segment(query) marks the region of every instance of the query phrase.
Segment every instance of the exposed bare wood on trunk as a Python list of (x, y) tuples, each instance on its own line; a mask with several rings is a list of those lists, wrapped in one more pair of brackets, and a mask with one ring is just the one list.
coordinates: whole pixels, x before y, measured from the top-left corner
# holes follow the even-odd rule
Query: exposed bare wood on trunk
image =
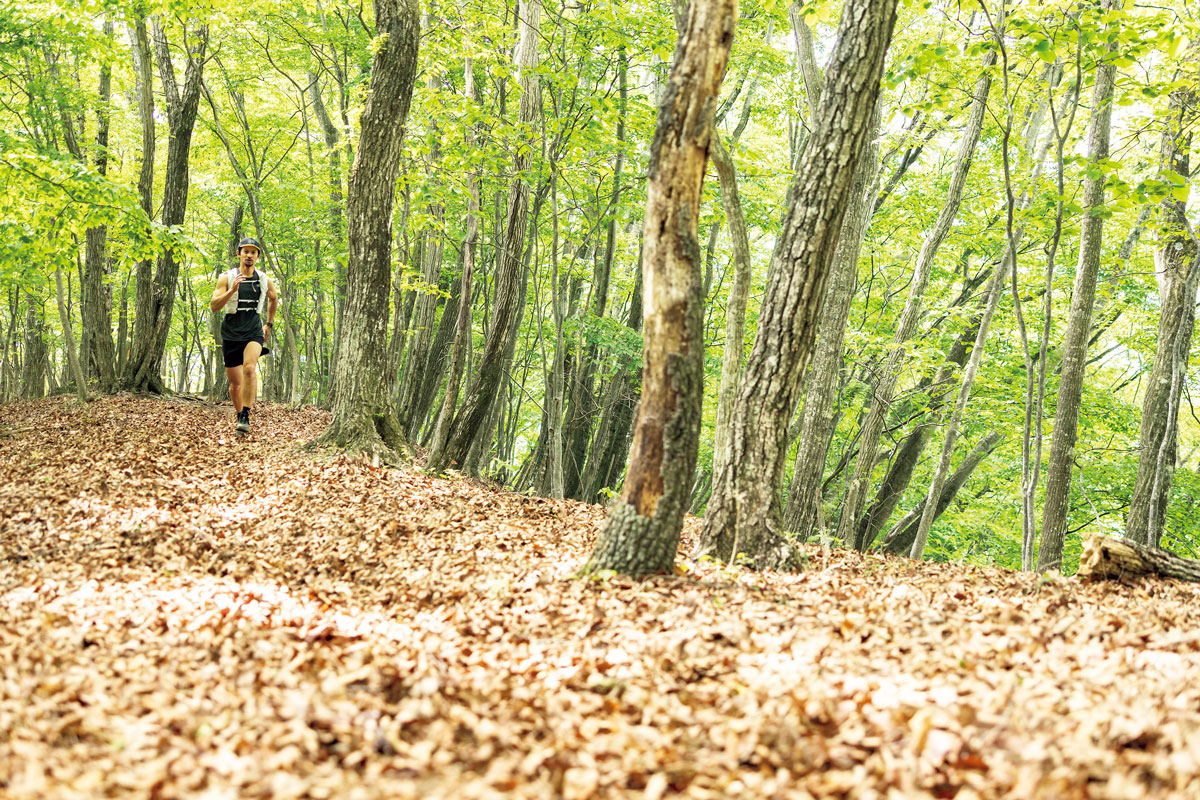
[(1200, 562), (1183, 558), (1162, 550), (1122, 537), (1111, 537), (1096, 533), (1091, 533), (1085, 537), (1077, 577), (1090, 580), (1115, 579), (1149, 576), (1165, 577), (1190, 582), (1200, 582)]
[[(1061, 375), (1048, 466), (1041, 541), (1037, 567), (1039, 572), (1060, 568), (1068, 516), (1070, 487), (1089, 333), (1101, 255), (1104, 218), (1094, 212), (1104, 203), (1106, 175), (1098, 163), (1108, 159), (1113, 97), (1117, 70), (1110, 58), (1118, 51), (1118, 37), (1114, 35), (1107, 46), (1107, 58), (1097, 66), (1087, 136), (1087, 148), (1090, 167), (1083, 181), (1081, 236), (1078, 262), (1066, 331), (1063, 338)], [(1102, 8), (1114, 10), (1121, 8), (1121, 0), (1103, 0)], [(1112, 22), (1109, 30), (1115, 35), (1119, 29), (1119, 22)]]
[(778, 567), (792, 562), (793, 552), (779, 534), (778, 490), (783, 472), (787, 431), (812, 349), (829, 273), (857, 166), (865, 150), (884, 61), (896, 18), (896, 0), (850, 0), (844, 7), (813, 133), (805, 149), (789, 193), (791, 197), (771, 262), (754, 345), (747, 362), (732, 420), (731, 457), (726, 468), (715, 476), (699, 551), (727, 561), (745, 551), (759, 567)]
[(611, 504), (608, 517), (585, 571), (613, 570), (635, 576), (672, 571), (696, 463), (702, 398), (703, 304), (698, 224), (702, 185), (712, 133), (712, 120), (733, 41), (737, 16), (737, 0), (693, 0), (679, 39), (659, 112), (649, 163), (644, 238), (644, 278), (647, 300), (644, 312), (643, 389), (622, 496)]
[(416, 70), (420, 25), (417, 0), (374, 0), (376, 30), (387, 37), (373, 59), (369, 94), (362, 114), (360, 138), (349, 181), (347, 206), (349, 254), (344, 322), (339, 331), (340, 353), (333, 376), (333, 421), (317, 443), (365, 453), (380, 460), (397, 461), (406, 444), (388, 397), (386, 325), (391, 283), (392, 212), (404, 127), (410, 106)]

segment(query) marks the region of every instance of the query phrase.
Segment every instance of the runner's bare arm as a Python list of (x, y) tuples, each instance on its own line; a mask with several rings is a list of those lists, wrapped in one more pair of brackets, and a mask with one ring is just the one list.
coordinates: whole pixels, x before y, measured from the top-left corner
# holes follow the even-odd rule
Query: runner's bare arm
[(227, 275), (223, 273), (218, 279), (213, 295), (210, 301), (210, 310), (215, 313), (220, 310), (238, 289), (239, 284), (243, 281), (243, 276), (239, 274), (234, 280), (232, 288), (228, 286), (228, 279)]
[(273, 332), (273, 321), (276, 315), (279, 302), (279, 298), (275, 283), (272, 281), (269, 286), (268, 292), (267, 313), (267, 324), (272, 325), (271, 332)]

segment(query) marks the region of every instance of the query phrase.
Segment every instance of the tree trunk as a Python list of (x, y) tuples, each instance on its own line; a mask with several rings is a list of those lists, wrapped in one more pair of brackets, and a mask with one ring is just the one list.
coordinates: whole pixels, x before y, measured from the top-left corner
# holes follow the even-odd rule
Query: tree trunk
[[(207, 44), (207, 29), (202, 27), (189, 39), (194, 45), (189, 52), (183, 87), (177, 85), (165, 30), (156, 22), (154, 33), (157, 60), (167, 106), (170, 134), (163, 192), (162, 223), (169, 227), (182, 225), (185, 218), (189, 186), (189, 153), (201, 88), (201, 78)], [(160, 377), (176, 292), (176, 283), (180, 266), (175, 249), (167, 249), (159, 258), (147, 299), (140, 296), (145, 287), (140, 284), (132, 354), (128, 368), (126, 387), (134, 390), (161, 392), (166, 389)]]
[(760, 568), (783, 566), (793, 561), (793, 552), (779, 535), (778, 488), (781, 482), (787, 431), (812, 349), (829, 273), (858, 163), (864, 153), (880, 85), (884, 59), (896, 18), (896, 0), (848, 0), (843, 11), (814, 128), (792, 183), (791, 196), (771, 262), (754, 345), (746, 365), (732, 419), (729, 463), (714, 479), (699, 551), (728, 562), (745, 551)]
[[(640, 365), (619, 360), (601, 400), (602, 410), (596, 433), (584, 468), (579, 499), (588, 502), (601, 502), (606, 498), (601, 494), (604, 489), (616, 488), (628, 454), (633, 421), (640, 393)], [(631, 295), (627, 327), (640, 334), (643, 315), (642, 306), (642, 251), (640, 247), (634, 286)]]
[[(86, 249), (84, 274), (81, 289), (82, 322), (81, 339), (85, 344), (82, 354), (86, 372), (95, 375), (101, 392), (110, 393), (116, 389), (117, 381), (109, 304), (104, 285), (106, 260), (105, 256), (107, 229), (104, 225), (86, 230)], [(108, 106), (111, 98), (111, 67), (106, 63), (101, 66), (97, 118), (96, 151), (94, 161), (97, 171), (101, 175), (107, 175), (109, 124)], [(111, 38), (113, 31), (112, 18), (106, 18), (104, 25), (105, 38)]]
[[(783, 520), (783, 529), (795, 532), (803, 541), (818, 532), (819, 506), (823, 501), (821, 487), (827, 452), (835, 424), (833, 410), (843, 358), (843, 343), (856, 282), (859, 255), (870, 221), (875, 179), (879, 166), (879, 147), (874, 134), (868, 138), (867, 148), (856, 167), (848, 206), (838, 241), (816, 337), (816, 345), (805, 397), (794, 470)], [(872, 121), (872, 132), (879, 131), (881, 105), (877, 103)]]
[[(228, 396), (228, 377), (223, 368), (223, 341), (221, 330), (224, 314), (224, 309), (209, 313), (209, 329), (215, 341), (213, 346), (212, 355), (214, 362), (214, 381), (211, 389), (210, 400), (221, 401)], [(240, 240), (240, 235), (244, 213), (244, 205), (239, 202), (233, 207), (224, 252), (217, 257), (218, 268), (216, 278), (221, 272), (231, 269), (237, 262), (237, 244)]]
[[(467, 355), (472, 346), (472, 320), (471, 309), (472, 285), (479, 228), (480, 207), (478, 178), (474, 172), (468, 172), (467, 179), (468, 191), (466, 229), (463, 247), (463, 266), (459, 294), (459, 304), (451, 364), (441, 407), (436, 422), (427, 460), (427, 471), (439, 474), (445, 467), (444, 459), (445, 447), (459, 392)], [(474, 61), (469, 55), (465, 60), (464, 94), (467, 103), (474, 103)], [(475, 149), (475, 129), (469, 125), (466, 129), (466, 148), (469, 153)]]
[[(934, 521), (948, 508), (950, 503), (983, 460), (994, 451), (1003, 438), (1001, 434), (993, 432), (989, 434), (974, 447), (951, 476), (940, 489), (938, 503), (933, 517)], [(883, 542), (883, 549), (890, 553), (898, 555), (908, 555), (917, 536), (919, 525), (928, 501), (928, 497), (923, 497), (914, 508), (897, 523), (885, 536)]]
[[(595, 373), (599, 350), (594, 344), (582, 349), (582, 360), (570, 396), (571, 401), (567, 408), (564, 463), (564, 490), (568, 497), (586, 500), (581, 489), (587, 481), (584, 471), (588, 456), (588, 445), (597, 411)], [(628, 103), (627, 55), (623, 45), (618, 51), (618, 116), (615, 134), (617, 151), (613, 172), (613, 185), (608, 205), (605, 247), (602, 258), (596, 260), (592, 285), (592, 314), (599, 320), (605, 316), (613, 266), (616, 257), (618, 224), (620, 215), (623, 171), (625, 156), (626, 119)]]
[[(1106, 57), (1096, 69), (1087, 139), (1089, 166), (1083, 182), (1083, 205), (1079, 259), (1072, 294), (1070, 310), (1062, 347), (1062, 366), (1048, 466), (1041, 543), (1038, 561), (1038, 572), (1060, 568), (1068, 516), (1071, 473), (1073, 465), (1088, 339), (1102, 249), (1103, 217), (1095, 213), (1104, 203), (1106, 177), (1100, 163), (1108, 158), (1114, 88), (1117, 70), (1110, 57), (1118, 51), (1118, 37), (1114, 35), (1108, 44)], [(1104, 0), (1102, 7), (1107, 10), (1119, 10), (1122, 0)], [(1117, 34), (1119, 22), (1112, 22), (1109, 31)]]
[(729, 423), (741, 374), (744, 351), (746, 309), (748, 304), (752, 268), (746, 223), (738, 190), (736, 169), (731, 156), (718, 134), (714, 134), (712, 146), (712, 160), (720, 182), (722, 201), (729, 226), (733, 252), (734, 274), (727, 299), (722, 368), (717, 403), (713, 449), (713, 473), (718, 474), (726, 467), (728, 460)]
[[(153, 66), (150, 43), (145, 18), (138, 18), (130, 29), (131, 49), (135, 72), (142, 143), (138, 182), (139, 202), (148, 220), (153, 217), (153, 196), (155, 151), (155, 111), (153, 85)], [(119, 331), (120, 344), (118, 358), (122, 383), (129, 384), (133, 345), (128, 341), (138, 336), (137, 326), (150, 319), (152, 314), (153, 278), (153, 261), (147, 257), (137, 263), (134, 291), (135, 297), (134, 320), (135, 326), (131, 336), (127, 339), (124, 331)]]
[(24, 322), (24, 339), (21, 390), (22, 399), (28, 400), (41, 398), (45, 396), (47, 358), (45, 340), (45, 325), (35, 308), (35, 302), (29, 297)]
[[(446, 450), (447, 465), (464, 465), (476, 438), (492, 436), (487, 423), (500, 388), (512, 361), (508, 344), (520, 322), (525, 305), (523, 255), (529, 212), (530, 188), (525, 175), (531, 164), (532, 141), (524, 141), (517, 146), (501, 249), (498, 255), (495, 282), (494, 313), (476, 376), (451, 427)], [(523, 0), (520, 4), (520, 37), (515, 58), (521, 92), (518, 115), (518, 123), (531, 129), (537, 118), (541, 100), (537, 71), (540, 30), (541, 0)]]
[(357, 153), (349, 179), (347, 208), (349, 245), (346, 300), (343, 323), (339, 329), (339, 355), (333, 375), (333, 421), (316, 443), (364, 453), (374, 458), (396, 463), (406, 444), (388, 397), (386, 325), (391, 282), (392, 212), (404, 128), (411, 101), (416, 70), (420, 25), (417, 0), (374, 0), (376, 29), (387, 37), (373, 59), (368, 98), (363, 111)]
[[(1126, 524), (1126, 536), (1134, 542), (1151, 547), (1159, 547), (1177, 454), (1179, 402), (1185, 379), (1195, 320), (1195, 303), (1200, 272), (1196, 240), (1188, 227), (1186, 201), (1172, 195), (1162, 201), (1164, 231), (1155, 255), (1161, 303), (1155, 354), (1144, 400), (1139, 433), (1139, 463)], [(1168, 117), (1160, 148), (1162, 170), (1176, 173), (1186, 180), (1191, 176), (1189, 154), (1192, 137), (1186, 126), (1185, 110), (1194, 107), (1195, 91), (1174, 90), (1171, 95)]]
[[(420, 273), (425, 286), (416, 294), (413, 316), (413, 334), (407, 347), (408, 351), (404, 378), (400, 386), (397, 416), (406, 435), (414, 441), (425, 418), (413, 419), (420, 404), (423, 387), (432, 373), (435, 380), (441, 377), (442, 362), (435, 362), (430, 358), (434, 335), (434, 323), (440, 299), (436, 291), (441, 273), (445, 222), (445, 206), (436, 202), (430, 202), (427, 211), (430, 221), (426, 226), (427, 237)], [(430, 150), (424, 179), (435, 197), (438, 193), (437, 176), (442, 170), (440, 140), (442, 135), (434, 121), (429, 131), (428, 145)], [(430, 69), (427, 78), (427, 86), (431, 91), (437, 88), (441, 77), (436, 70)]]
[(891, 350), (872, 393), (872, 406), (860, 430), (858, 459), (848, 487), (836, 535), (848, 547), (864, 550), (866, 543), (856, 537), (878, 451), (882, 429), (892, 402), (903, 359), (908, 349), (907, 343), (916, 331), (922, 313), (923, 299), (935, 256), (958, 214), (966, 181), (982, 128), (991, 86), (991, 67), (995, 62), (996, 54), (989, 50), (984, 58), (983, 72), (975, 83), (969, 119), (962, 135), (945, 201), (933, 228), (926, 237), (919, 254), (909, 295), (902, 313)]
[(609, 514), (585, 571), (613, 570), (634, 576), (672, 571), (696, 463), (703, 391), (703, 293), (698, 234), (698, 217), (715, 107), (729, 58), (737, 17), (736, 0), (693, 0), (676, 48), (666, 90), (661, 104), (649, 163), (644, 234), (644, 279), (648, 301), (644, 310), (643, 391), (622, 496), (610, 505)]

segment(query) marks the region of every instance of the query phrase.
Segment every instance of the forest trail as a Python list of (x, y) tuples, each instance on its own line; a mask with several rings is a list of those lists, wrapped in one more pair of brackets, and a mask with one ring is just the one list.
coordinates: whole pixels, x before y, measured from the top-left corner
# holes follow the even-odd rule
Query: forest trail
[(1200, 784), (1200, 588), (1164, 580), (1088, 585), (1069, 579), (809, 549), (808, 570), (797, 575), (757, 574), (681, 559), (684, 574), (639, 582), (570, 579), (589, 553), (603, 515), (600, 507), (521, 496), (296, 450), (329, 420), (322, 411), (271, 406), (255, 411), (253, 439), (234, 440), (229, 406), (122, 396), (81, 405), (61, 398), (0, 408), (0, 795), (7, 798), (182, 797), (215, 798), (727, 797), (1196, 798)]

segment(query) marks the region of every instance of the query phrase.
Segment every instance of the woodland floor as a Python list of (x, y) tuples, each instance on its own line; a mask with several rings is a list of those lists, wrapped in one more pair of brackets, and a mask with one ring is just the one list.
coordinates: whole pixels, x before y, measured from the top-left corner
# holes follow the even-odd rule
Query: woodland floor
[(123, 396), (82, 405), (64, 399), (0, 406), (0, 796), (8, 798), (345, 798), (598, 797), (1079, 798), (1200, 797), (1200, 589), (1162, 580), (1086, 585), (1071, 579), (809, 549), (808, 569), (797, 575), (757, 574), (681, 559), (682, 575), (644, 581), (571, 579), (589, 551), (603, 514), (600, 507), (531, 498), (298, 450), (329, 418), (318, 410), (269, 406), (255, 411), (253, 438), (234, 440), (230, 406)]

